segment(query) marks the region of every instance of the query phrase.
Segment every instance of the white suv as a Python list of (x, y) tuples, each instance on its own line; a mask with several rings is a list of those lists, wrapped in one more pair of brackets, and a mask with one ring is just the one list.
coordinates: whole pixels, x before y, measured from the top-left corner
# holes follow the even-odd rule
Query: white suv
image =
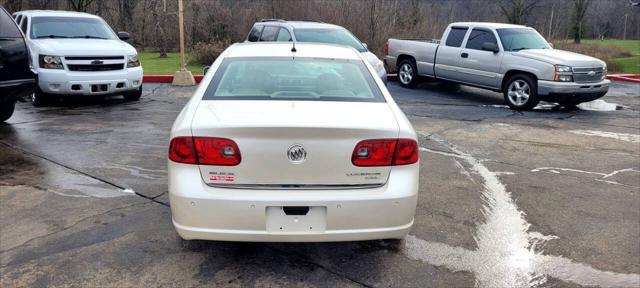
[(99, 96), (116, 95), (122, 95), (128, 100), (138, 100), (142, 92), (142, 80), (143, 72), (135, 48), (123, 41), (129, 39), (129, 34), (125, 32), (115, 33), (103, 19), (92, 14), (62, 11), (34, 11), (20, 11), (14, 14), (14, 18), (24, 33), (30, 52), (33, 64), (38, 74), (38, 87), (32, 97), (34, 106), (41, 106), (54, 96), (77, 95), (95, 95)]

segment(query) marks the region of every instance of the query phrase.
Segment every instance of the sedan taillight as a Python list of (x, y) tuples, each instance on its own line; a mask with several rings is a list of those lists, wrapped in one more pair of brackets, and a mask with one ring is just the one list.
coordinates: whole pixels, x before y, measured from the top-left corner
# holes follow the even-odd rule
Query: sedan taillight
[(212, 165), (225, 166), (234, 166), (239, 164), (241, 160), (240, 152), (236, 143), (230, 139), (207, 137), (176, 137), (171, 140), (169, 151), (169, 159), (174, 162), (188, 164)]
[(355, 148), (352, 155), (352, 163), (356, 166), (366, 167), (371, 166), (381, 166), (404, 165), (412, 164), (417, 162), (419, 158), (418, 143), (412, 139), (374, 139), (372, 140), (365, 140), (358, 143)]

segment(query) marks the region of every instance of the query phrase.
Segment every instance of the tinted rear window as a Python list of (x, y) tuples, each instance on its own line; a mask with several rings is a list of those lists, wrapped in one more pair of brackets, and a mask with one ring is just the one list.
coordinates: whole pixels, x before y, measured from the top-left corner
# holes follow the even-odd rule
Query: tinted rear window
[(460, 47), (463, 41), (465, 36), (468, 29), (469, 28), (461, 27), (453, 27), (450, 31), (447, 37), (446, 42), (446, 46), (456, 47)]
[(374, 79), (361, 60), (348, 60), (278, 57), (248, 57), (244, 58), (229, 58), (224, 60), (214, 76), (205, 93), (204, 100), (291, 100), (324, 101), (379, 102), (386, 102)]
[(4, 9), (0, 8), (0, 37), (5, 38), (20, 38), (22, 37), (20, 32), (12, 17), (7, 13), (6, 13)]

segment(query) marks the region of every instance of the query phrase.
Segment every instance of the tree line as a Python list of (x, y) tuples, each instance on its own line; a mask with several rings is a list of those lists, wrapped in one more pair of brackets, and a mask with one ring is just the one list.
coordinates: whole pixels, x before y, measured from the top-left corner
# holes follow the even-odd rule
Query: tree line
[[(380, 54), (385, 41), (390, 37), (419, 38), (439, 38), (449, 22), (468, 21), (503, 22), (527, 25), (535, 28), (548, 39), (570, 39), (578, 43), (583, 38), (601, 38), (640, 39), (640, 6), (633, 6), (634, 0), (185, 0), (185, 26), (187, 47), (194, 47), (197, 43), (232, 42), (243, 41), (254, 22), (267, 18), (321, 21), (341, 25), (350, 30), (376, 53)], [(177, 50), (178, 44), (177, 0), (0, 0), (0, 4), (11, 12), (32, 9), (74, 10), (100, 15), (117, 31), (129, 31), (132, 36), (131, 42), (140, 49), (164, 52)]]

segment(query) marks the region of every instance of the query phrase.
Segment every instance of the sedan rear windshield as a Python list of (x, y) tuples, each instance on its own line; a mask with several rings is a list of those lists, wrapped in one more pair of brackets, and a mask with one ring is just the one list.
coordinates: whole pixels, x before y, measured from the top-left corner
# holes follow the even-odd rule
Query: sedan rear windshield
[(346, 29), (302, 29), (298, 28), (294, 30), (294, 34), (297, 42), (306, 42), (325, 43), (342, 45), (346, 46), (350, 46), (354, 48), (360, 52), (366, 52), (367, 50), (361, 42)]
[(284, 57), (243, 57), (241, 58), (228, 58), (221, 63), (204, 95), (204, 100), (292, 100), (325, 101), (380, 102), (386, 102), (372, 75), (361, 60), (346, 60)]
[(99, 19), (95, 18), (69, 17), (33, 17), (31, 29), (31, 39), (48, 38), (77, 38), (100, 39), (115, 39), (115, 35), (112, 30), (108, 27), (106, 23)]

